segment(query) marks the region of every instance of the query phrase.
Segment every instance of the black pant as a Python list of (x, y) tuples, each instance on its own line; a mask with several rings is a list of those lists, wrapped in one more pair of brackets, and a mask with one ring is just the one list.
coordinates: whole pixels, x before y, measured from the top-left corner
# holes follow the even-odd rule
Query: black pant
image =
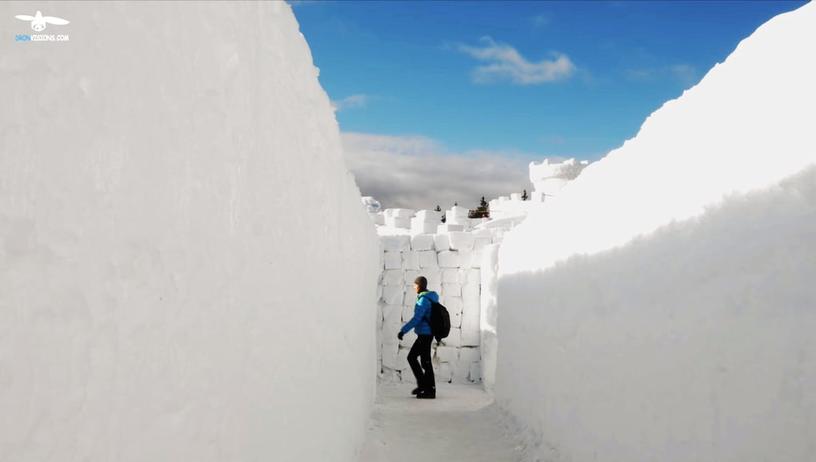
[[(422, 389), (435, 389), (435, 382), (431, 356), (431, 347), (433, 335), (418, 335), (409, 352), (407, 359), (410, 366), (416, 379), (418, 387)], [(416, 358), (419, 357), (419, 362)]]

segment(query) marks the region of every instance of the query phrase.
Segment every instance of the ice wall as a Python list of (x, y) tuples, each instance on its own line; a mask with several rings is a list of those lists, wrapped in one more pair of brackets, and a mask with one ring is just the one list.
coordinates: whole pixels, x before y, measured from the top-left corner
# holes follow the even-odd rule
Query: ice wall
[(530, 455), (543, 460), (669, 461), (722, 461), (767, 460), (797, 462), (816, 459), (816, 324), (814, 280), (816, 273), (816, 142), (811, 125), (816, 116), (816, 45), (816, 5), (811, 4), (771, 20), (742, 42), (725, 62), (711, 70), (701, 83), (648, 117), (637, 137), (588, 168), (558, 196), (505, 236), (499, 255), (497, 401), (528, 434)]
[(15, 42), (8, 33), (0, 43), (0, 447), (0, 460), (121, 461), (352, 461), (362, 440), (375, 389), (376, 345), (377, 236), (344, 163), (337, 124), (292, 11), (284, 2), (234, 3), (18, 3), (0, 3), (0, 19), (4, 32), (31, 33), (29, 25), (13, 18), (35, 10), (71, 21), (52, 33), (69, 34), (69, 43)]

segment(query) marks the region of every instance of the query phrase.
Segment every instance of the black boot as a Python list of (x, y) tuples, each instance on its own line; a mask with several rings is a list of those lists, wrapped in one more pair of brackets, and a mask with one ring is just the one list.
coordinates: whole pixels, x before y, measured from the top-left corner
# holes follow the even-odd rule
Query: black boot
[(416, 396), (417, 399), (435, 399), (435, 388), (429, 388), (425, 389), (420, 389)]
[(421, 390), (421, 388), (419, 387), (415, 387), (411, 392), (412, 395), (417, 395)]

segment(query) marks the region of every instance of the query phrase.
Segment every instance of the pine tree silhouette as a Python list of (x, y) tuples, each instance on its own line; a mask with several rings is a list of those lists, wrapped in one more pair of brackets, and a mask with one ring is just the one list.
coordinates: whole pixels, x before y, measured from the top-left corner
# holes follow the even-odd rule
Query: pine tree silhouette
[(484, 196), (481, 197), (479, 208), (469, 210), (468, 217), (471, 218), (489, 218), (489, 205), (486, 201)]

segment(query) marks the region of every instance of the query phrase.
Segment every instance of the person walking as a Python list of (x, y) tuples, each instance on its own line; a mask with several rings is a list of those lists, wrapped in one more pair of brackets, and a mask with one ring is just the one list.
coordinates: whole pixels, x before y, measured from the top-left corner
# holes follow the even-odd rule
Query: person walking
[(436, 292), (427, 290), (427, 278), (420, 276), (414, 280), (414, 287), (417, 294), (417, 298), (414, 309), (414, 316), (399, 330), (398, 339), (402, 341), (403, 335), (413, 329), (418, 336), (411, 348), (407, 357), (408, 362), (416, 379), (417, 387), (411, 392), (419, 399), (435, 399), (435, 381), (431, 357), (431, 346), (433, 338), (430, 322), (432, 302), (439, 302), (439, 297)]

